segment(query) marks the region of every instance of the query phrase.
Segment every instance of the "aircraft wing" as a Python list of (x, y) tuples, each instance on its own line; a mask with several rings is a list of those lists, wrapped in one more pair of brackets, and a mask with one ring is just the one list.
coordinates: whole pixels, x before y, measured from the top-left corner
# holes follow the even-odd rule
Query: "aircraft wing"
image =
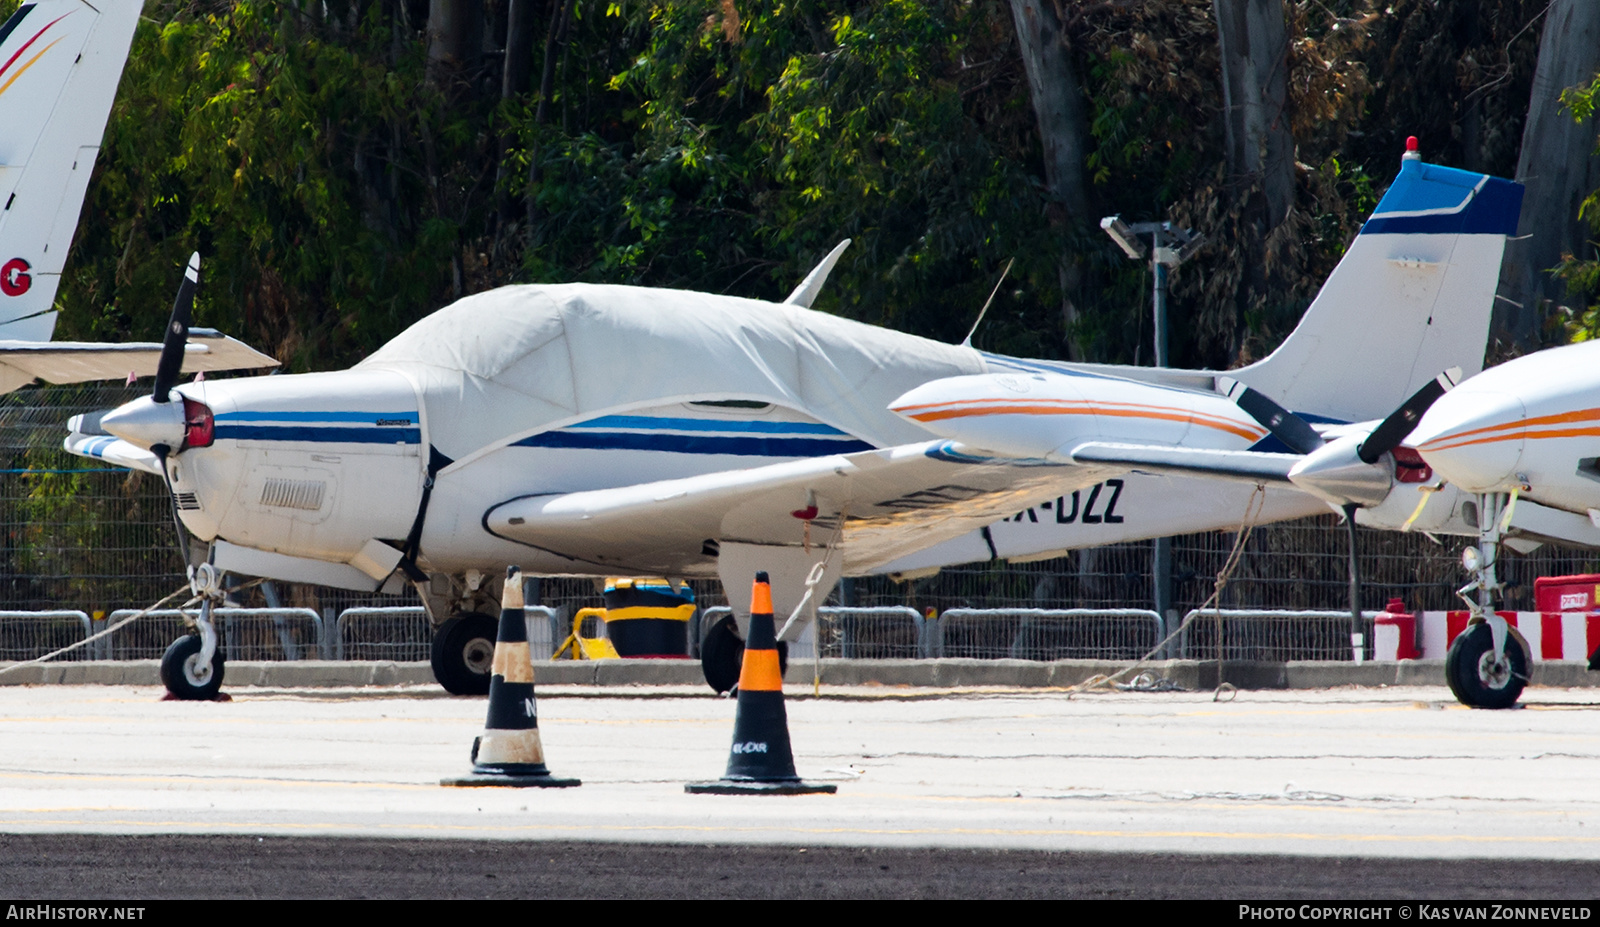
[(1093, 442), (1089, 442), (1072, 449), (1069, 456), (1073, 462), (1085, 465), (1098, 465), (1156, 473), (1203, 476), (1257, 483), (1288, 483), (1289, 471), (1304, 458), (1299, 455), (1241, 450), (1237, 451)]
[(158, 461), (153, 453), (121, 439), (103, 434), (87, 434), (75, 431), (64, 440), (64, 449), (78, 456), (101, 460), (114, 465), (144, 471), (158, 476), (162, 475)]
[[(0, 387), (10, 391), (37, 378), (52, 383), (69, 383), (96, 380), (120, 380), (132, 373), (138, 376), (154, 376), (162, 347), (161, 343), (133, 343), (37, 342), (0, 340)], [(191, 329), (183, 364), (185, 372), (267, 368), (279, 365), (278, 361), (237, 340), (211, 329)]]
[(1087, 487), (1122, 469), (981, 456), (950, 441), (935, 441), (843, 455), (830, 455), (748, 469), (599, 490), (521, 497), (500, 504), (486, 512), (482, 524), (494, 535), (580, 560), (635, 570), (672, 570), (685, 546), (707, 548), (723, 542), (799, 545), (807, 541), (807, 514), (813, 527), (809, 542), (820, 547), (843, 520), (845, 571), (854, 574), (991, 523), (1058, 495)]

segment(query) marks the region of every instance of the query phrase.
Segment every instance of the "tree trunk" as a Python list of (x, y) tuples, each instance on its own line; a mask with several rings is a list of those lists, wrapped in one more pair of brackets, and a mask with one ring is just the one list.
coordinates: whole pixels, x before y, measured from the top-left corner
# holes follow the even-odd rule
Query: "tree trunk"
[(531, 73), (533, 43), (535, 32), (535, 0), (508, 0), (504, 67), (502, 75), (502, 98), (508, 99), (527, 92)]
[(1565, 285), (1548, 272), (1567, 254), (1581, 256), (1592, 252), (1586, 224), (1578, 219), (1579, 206), (1586, 195), (1600, 185), (1600, 158), (1595, 155), (1595, 129), (1592, 123), (1577, 124), (1558, 100), (1563, 89), (1591, 82), (1600, 67), (1600, 4), (1592, 0), (1554, 0), (1546, 13), (1516, 176), (1526, 187), (1518, 231), (1527, 238), (1508, 243), (1502, 268), (1494, 329), (1497, 336), (1525, 350), (1539, 347), (1545, 300), (1560, 301), (1566, 297)]
[(484, 24), (484, 0), (430, 0), (428, 26), (428, 64), (430, 77), (441, 84), (460, 79), (476, 69), (481, 62)]
[(1265, 232), (1283, 222), (1294, 199), (1294, 140), (1290, 131), (1287, 104), (1288, 37), (1282, 0), (1212, 0), (1221, 55), (1226, 155), (1230, 175), (1241, 190), (1259, 185), (1265, 198)]
[[(550, 99), (554, 92), (556, 57), (565, 44), (576, 0), (559, 0), (552, 8), (544, 51), (539, 90), (539, 97), (534, 119), (536, 125), (543, 126), (548, 118)], [(538, 152), (536, 147), (530, 154), (527, 192), (525, 204), (528, 248), (533, 248), (538, 244), (537, 227), (539, 213), (535, 195), (539, 177)]]
[(1294, 200), (1294, 143), (1288, 110), (1288, 34), (1283, 0), (1213, 0), (1220, 54), (1228, 186), (1234, 200), (1233, 246), (1241, 262), (1240, 281), (1231, 306), (1220, 306), (1215, 330), (1228, 333), (1230, 360), (1239, 361), (1250, 311), (1278, 298), (1284, 281), (1273, 279), (1274, 262), (1268, 256), (1270, 236), (1286, 219)]
[[(1083, 223), (1088, 217), (1084, 168), (1089, 136), (1084, 96), (1054, 4), (1037, 0), (1009, 0), (1042, 146), (1046, 186), (1051, 201), (1050, 222), (1057, 229)], [(1059, 259), (1058, 276), (1062, 292), (1062, 320), (1069, 334), (1066, 346), (1069, 359), (1084, 360), (1082, 349), (1070, 335), (1079, 315), (1076, 302), (1081, 283), (1081, 272), (1074, 255), (1064, 253)]]
[(1084, 167), (1087, 145), (1087, 122), (1083, 93), (1053, 5), (1039, 0), (1011, 0), (1011, 7), (1044, 153), (1045, 179), (1052, 198), (1065, 207), (1069, 216), (1080, 221), (1085, 218), (1086, 202)]

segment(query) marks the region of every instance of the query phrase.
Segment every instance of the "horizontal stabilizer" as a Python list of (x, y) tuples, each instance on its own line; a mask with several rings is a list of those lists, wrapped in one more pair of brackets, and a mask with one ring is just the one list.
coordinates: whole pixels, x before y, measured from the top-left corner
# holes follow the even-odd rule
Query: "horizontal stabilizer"
[(64, 449), (75, 455), (160, 476), (161, 468), (157, 458), (149, 451), (116, 437), (103, 434), (88, 434), (75, 431), (64, 440)]

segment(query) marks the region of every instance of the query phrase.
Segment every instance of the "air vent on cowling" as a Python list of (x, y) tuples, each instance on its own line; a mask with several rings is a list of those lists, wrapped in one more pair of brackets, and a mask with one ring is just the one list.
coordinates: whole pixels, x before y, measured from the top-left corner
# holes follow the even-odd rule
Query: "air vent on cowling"
[(326, 484), (321, 481), (274, 479), (268, 478), (264, 484), (260, 504), (270, 507), (299, 509), (312, 511), (319, 510), (322, 506)]
[(201, 506), (195, 493), (189, 492), (179, 492), (174, 494), (174, 498), (176, 506), (179, 510), (200, 510)]

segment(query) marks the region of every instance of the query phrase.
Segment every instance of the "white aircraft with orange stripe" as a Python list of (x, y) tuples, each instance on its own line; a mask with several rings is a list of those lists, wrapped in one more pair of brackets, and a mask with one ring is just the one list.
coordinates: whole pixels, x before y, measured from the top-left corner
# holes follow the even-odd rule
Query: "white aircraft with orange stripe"
[[(0, 393), (39, 379), (59, 383), (153, 375), (163, 346), (153, 343), (112, 344), (50, 341), (58, 314), (55, 299), (110, 111), (142, 7), (142, 0), (113, 0), (92, 5), (82, 0), (41, 0), (23, 3), (0, 27)], [(211, 329), (194, 329), (183, 364), (189, 371), (271, 367), (277, 362)]]
[[(730, 603), (747, 616), (751, 575), (766, 570), (780, 612), (820, 602), (838, 578), (893, 570), (928, 551), (975, 535), (992, 541), (1002, 518), (1050, 504), (1065, 528), (1114, 528), (1143, 538), (1237, 524), (1252, 489), (1141, 475), (1122, 447), (1217, 458), (1272, 449), (1257, 398), (1338, 423), (1379, 417), (1445, 366), (1480, 367), (1504, 238), (1516, 224), (1521, 188), (1501, 180), (1414, 163), (1404, 170), (1290, 337), (1266, 360), (1230, 373), (1072, 364), (1005, 357), (842, 319), (808, 308), (841, 250), (837, 248), (782, 304), (682, 291), (582, 284), (508, 287), (468, 297), (421, 320), (349, 371), (175, 385), (163, 379), (152, 397), (76, 421), (67, 449), (164, 475), (186, 528), (211, 545), (210, 564), (221, 572), (371, 590), (415, 584), (436, 622), (434, 671), (453, 692), (487, 687), (487, 665), (496, 579), (513, 563), (532, 575), (721, 577)], [(1290, 486), (1271, 488), (1268, 519), (1315, 513), (1325, 503)], [(934, 566), (988, 558), (948, 546)], [(1046, 542), (1056, 548), (1106, 543), (1091, 533)], [(186, 651), (187, 668), (220, 662), (215, 650)]]
[(1573, 514), (1574, 536), (1561, 538), (1600, 547), (1600, 457), (1600, 342), (1586, 342), (1534, 353), (1485, 370), (1438, 399), (1423, 416), (1408, 439), (1438, 476), (1471, 493), (1517, 493), (1521, 499)]

